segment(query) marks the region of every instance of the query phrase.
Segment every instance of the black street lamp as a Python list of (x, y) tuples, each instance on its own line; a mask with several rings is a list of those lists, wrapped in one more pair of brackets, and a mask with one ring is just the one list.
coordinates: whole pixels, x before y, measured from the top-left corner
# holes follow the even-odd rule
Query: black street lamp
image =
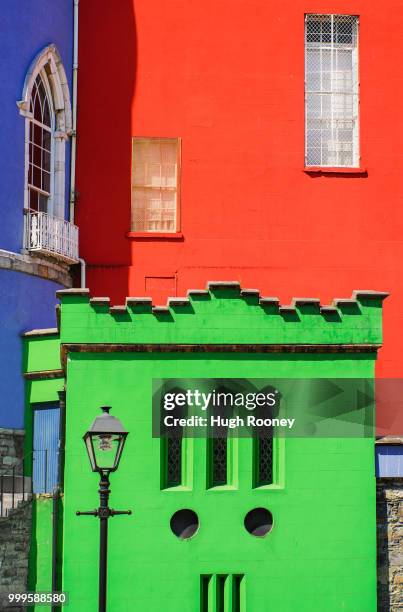
[(111, 509), (108, 504), (110, 489), (109, 474), (117, 470), (128, 433), (124, 428), (120, 420), (109, 414), (110, 407), (101, 407), (103, 413), (96, 417), (89, 429), (83, 437), (87, 449), (92, 471), (100, 473), (100, 486), (99, 490), (100, 502), (99, 508), (92, 511), (81, 512), (77, 510), (76, 515), (91, 515), (100, 518), (100, 546), (99, 569), (99, 612), (106, 612), (107, 566), (107, 553), (108, 519), (112, 516), (124, 514), (131, 514), (131, 510), (121, 511)]

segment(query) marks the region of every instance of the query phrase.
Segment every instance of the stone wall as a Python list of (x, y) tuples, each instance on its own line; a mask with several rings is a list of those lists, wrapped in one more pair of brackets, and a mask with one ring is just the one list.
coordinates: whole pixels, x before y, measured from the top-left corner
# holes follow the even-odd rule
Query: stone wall
[[(4, 491), (3, 498), (0, 502), (2, 506), (2, 517), (0, 511), (0, 608), (1, 612), (9, 610), (15, 611), (20, 609), (7, 607), (1, 596), (10, 592), (27, 592), (28, 565), (31, 535), (32, 505), (30, 500), (22, 501), (22, 495), (17, 492), (13, 497), (9, 490), (10, 478), (4, 478), (4, 475), (10, 474), (14, 466), (17, 479), (22, 473), (22, 463), (24, 443), (24, 430), (0, 429), (0, 476), (3, 475), (3, 483)], [(12, 509), (12, 500), (18, 506)]]
[(22, 254), (10, 252), (0, 249), (0, 268), (8, 269), (43, 278), (49, 280), (67, 287), (72, 287), (73, 282), (68, 265), (51, 257), (45, 257), (31, 253), (25, 252)]
[(403, 612), (403, 600), (402, 596), (403, 590), (403, 478), (377, 478), (377, 535), (378, 557), (378, 612)]
[(0, 610), (4, 612), (9, 609), (15, 611), (19, 609), (15, 607), (7, 607), (2, 597), (5, 594), (12, 592), (27, 592), (29, 552), (30, 548), (31, 534), (32, 506), (31, 501), (21, 502), (17, 509), (10, 510), (8, 517), (0, 518)]
[(12, 469), (14, 465), (20, 467), (23, 455), (24, 435), (24, 431), (22, 430), (8, 429), (0, 428), (0, 475), (8, 472)]

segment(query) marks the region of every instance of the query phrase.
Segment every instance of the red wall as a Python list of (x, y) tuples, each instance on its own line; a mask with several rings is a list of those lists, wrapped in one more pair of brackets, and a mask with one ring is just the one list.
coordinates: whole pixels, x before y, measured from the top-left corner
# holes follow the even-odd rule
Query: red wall
[[(208, 280), (239, 280), (244, 287), (257, 288), (288, 303), (292, 296), (320, 297), (325, 304), (334, 297), (349, 297), (353, 289), (389, 290), (392, 296), (385, 302), (385, 337), (378, 372), (379, 376), (397, 376), (403, 373), (399, 352), (403, 334), (402, 296), (403, 226), (402, 188), (403, 146), (403, 70), (399, 67), (403, 52), (403, 3), (399, 0), (386, 0), (381, 6), (374, 1), (214, 0), (193, 3), (188, 0), (88, 0), (80, 4), (78, 191), (77, 219), (80, 226), (82, 255), (89, 264), (88, 284), (94, 296), (108, 294), (119, 304), (128, 295), (151, 294), (159, 304), (174, 291), (181, 296), (190, 288), (204, 288)], [(304, 12), (360, 14), (360, 78), (361, 164), (367, 171), (366, 176), (350, 174), (316, 175), (304, 173), (304, 16)], [(182, 137), (181, 236), (174, 239), (151, 237), (144, 239), (129, 237), (131, 140), (131, 136)]]

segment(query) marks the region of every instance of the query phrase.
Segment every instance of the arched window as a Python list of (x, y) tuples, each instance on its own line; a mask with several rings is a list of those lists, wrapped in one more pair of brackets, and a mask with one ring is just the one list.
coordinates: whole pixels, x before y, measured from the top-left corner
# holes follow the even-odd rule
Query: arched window
[(52, 135), (54, 131), (54, 113), (50, 88), (45, 69), (36, 76), (32, 89), (29, 110), (30, 116), (29, 121), (28, 166), (27, 188), (28, 196), (27, 209), (31, 212), (49, 212), (53, 188), (52, 181), (54, 174), (53, 170), (54, 154), (52, 150)]
[(71, 134), (72, 124), (69, 90), (65, 71), (59, 53), (53, 44), (41, 51), (32, 63), (25, 80), (22, 100), (17, 103), (21, 114), (26, 118), (25, 145), (25, 187), (24, 208), (27, 213), (44, 213), (54, 218), (65, 219), (65, 198), (66, 142)]

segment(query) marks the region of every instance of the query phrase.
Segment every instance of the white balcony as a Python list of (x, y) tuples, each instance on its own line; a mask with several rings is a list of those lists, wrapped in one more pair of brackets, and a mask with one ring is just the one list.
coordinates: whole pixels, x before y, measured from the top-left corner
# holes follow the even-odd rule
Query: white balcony
[(69, 263), (76, 263), (78, 260), (78, 227), (69, 222), (59, 218), (53, 217), (43, 212), (28, 212), (25, 217), (25, 242), (24, 247), (29, 251), (51, 256)]

